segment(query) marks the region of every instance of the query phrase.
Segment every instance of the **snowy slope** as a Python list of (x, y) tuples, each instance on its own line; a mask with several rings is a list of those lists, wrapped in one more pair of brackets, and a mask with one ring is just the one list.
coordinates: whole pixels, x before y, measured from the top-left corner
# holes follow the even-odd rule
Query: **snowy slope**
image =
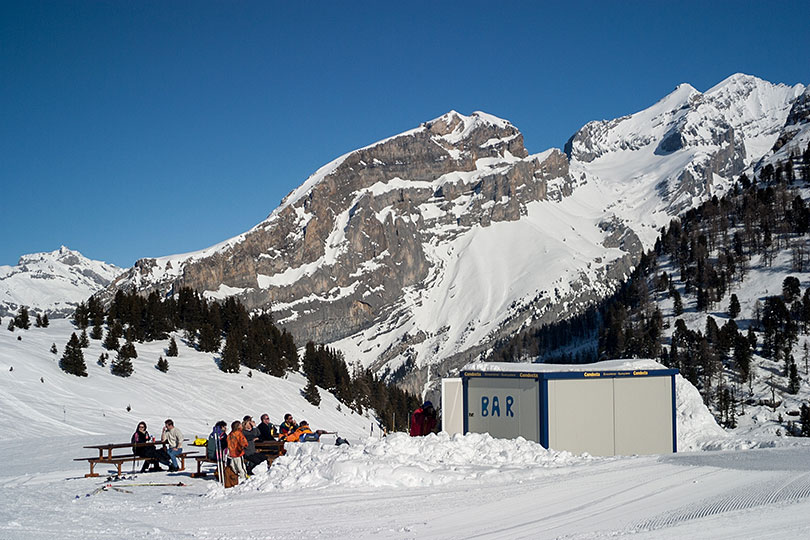
[(88, 259), (78, 252), (62, 246), (60, 249), (50, 252), (23, 255), (16, 266), (0, 266), (0, 316), (16, 313), (20, 306), (25, 306), (37, 313), (46, 313), (50, 316), (65, 316), (72, 313), (77, 305), (111, 283), (123, 270), (113, 265)]
[[(100, 350), (97, 341), (85, 350), (89, 377), (79, 378), (62, 373), (48, 348), (53, 341), (61, 345), (73, 329), (67, 320), (54, 320), (50, 328), (0, 333), (0, 428), (5, 437), (0, 452), (0, 538), (11, 540), (129, 538), (238, 540), (274, 538), (562, 538), (801, 538), (809, 531), (805, 516), (810, 509), (809, 448), (802, 439), (729, 437), (713, 423), (694, 387), (679, 377), (677, 387), (679, 446), (689, 451), (673, 455), (600, 458), (550, 450), (524, 440), (499, 440), (480, 434), (451, 437), (441, 434), (415, 439), (396, 433), (382, 439), (366, 417), (339, 410), (334, 399), (323, 391), (321, 407), (313, 407), (301, 398), (302, 376), (279, 379), (257, 373), (225, 374), (218, 371), (211, 355), (194, 352), (180, 343), (180, 357), (170, 359), (169, 373), (159, 373), (152, 365), (168, 343), (139, 344), (134, 375), (120, 380), (93, 362)], [(155, 434), (163, 419), (170, 415), (189, 438), (206, 433), (213, 421), (267, 412), (278, 421), (288, 411), (318, 427), (336, 429), (352, 443), (338, 447), (326, 436), (323, 443), (288, 444), (288, 454), (229, 491), (209, 479), (190, 479), (188, 472), (140, 474), (97, 491), (107, 480), (83, 477), (88, 466), (72, 459), (87, 455), (82, 446), (128, 439), (137, 422), (144, 419)], [(631, 365), (657, 365), (641, 359)], [(725, 449), (718, 452), (699, 451), (706, 448)]]
[[(109, 361), (105, 368), (96, 364), (103, 349), (100, 341), (91, 340), (89, 348), (83, 349), (88, 377), (78, 377), (62, 372), (58, 365), (65, 343), (75, 329), (68, 320), (52, 320), (48, 328), (32, 328), (27, 331), (0, 331), (0, 427), (7, 440), (38, 436), (102, 436), (106, 440), (128, 440), (138, 421), (145, 420), (153, 434), (159, 434), (164, 419), (171, 417), (186, 436), (207, 435), (216, 421), (224, 419), (229, 423), (250, 413), (256, 419), (266, 411), (274, 423), (281, 423), (285, 412), (291, 412), (297, 420), (307, 419), (315, 429), (341, 430), (341, 436), (355, 438), (368, 435), (374, 422), (343, 407), (340, 412), (335, 397), (321, 389), (321, 407), (313, 407), (300, 395), (307, 379), (297, 373), (281, 379), (257, 372), (248, 377), (245, 368), (238, 374), (227, 374), (219, 370), (212, 354), (198, 352), (184, 345), (180, 335), (176, 334), (180, 355), (174, 358), (165, 357), (168, 341), (135, 344), (139, 357), (133, 360), (134, 372), (128, 379), (111, 375)], [(169, 361), (170, 367), (166, 374), (153, 367), (161, 355)], [(51, 344), (57, 344), (58, 354), (50, 353)]]

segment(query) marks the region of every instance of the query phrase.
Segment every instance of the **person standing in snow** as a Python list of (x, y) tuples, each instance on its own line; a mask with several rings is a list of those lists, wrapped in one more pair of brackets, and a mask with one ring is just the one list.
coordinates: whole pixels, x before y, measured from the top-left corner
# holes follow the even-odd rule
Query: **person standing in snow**
[(431, 401), (425, 401), (421, 407), (416, 409), (411, 417), (410, 426), (410, 437), (423, 436), (433, 432), (437, 424), (437, 415), (434, 407)]
[[(214, 460), (220, 459), (222, 461), (227, 450), (227, 425), (225, 421), (221, 420), (215, 424), (211, 434), (210, 434), (206, 445), (207, 447), (207, 458)], [(220, 456), (217, 456), (217, 448), (219, 448)]]
[(172, 472), (175, 472), (179, 470), (176, 457), (183, 452), (182, 447), (184, 437), (181, 431), (174, 426), (173, 420), (167, 418), (162, 432), (161, 441), (166, 442), (168, 445), (167, 451), (169, 455), (171, 462), (168, 469)]
[(228, 451), (231, 468), (237, 473), (240, 480), (246, 479), (247, 475), (245, 468), (244, 459), (245, 450), (248, 445), (247, 441), (242, 431), (242, 423), (237, 420), (232, 423), (232, 430), (228, 437)]

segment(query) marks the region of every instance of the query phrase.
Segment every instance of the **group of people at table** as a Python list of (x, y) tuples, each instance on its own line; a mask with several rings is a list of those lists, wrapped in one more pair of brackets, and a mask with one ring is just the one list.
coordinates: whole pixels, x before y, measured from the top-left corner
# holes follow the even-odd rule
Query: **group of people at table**
[[(261, 414), (260, 422), (257, 426), (250, 415), (245, 416), (242, 421), (234, 421), (231, 425), (231, 430), (228, 434), (225, 420), (216, 423), (206, 442), (207, 456), (210, 460), (226, 461), (237, 474), (241, 480), (252, 474), (255, 467), (266, 460), (268, 456), (256, 449), (255, 442), (274, 441), (297, 442), (318, 441), (321, 435), (329, 432), (321, 430), (312, 431), (306, 421), (296, 423), (291, 413), (287, 413), (278, 428), (270, 422), (269, 414)], [(169, 471), (173, 472), (178, 470), (177, 456), (183, 453), (183, 434), (174, 424), (173, 420), (167, 419), (164, 423), (160, 440), (166, 448), (157, 449), (155, 445), (143, 444), (156, 441), (148, 434), (146, 422), (140, 421), (131, 439), (134, 455), (145, 459), (141, 472), (146, 472), (151, 465), (152, 471), (162, 471), (161, 463), (168, 466)], [(427, 401), (411, 415), (409, 432), (411, 436), (424, 436), (434, 431), (437, 423), (436, 412), (431, 402)]]
[[(266, 441), (280, 441), (293, 442), (318, 441), (323, 430), (313, 432), (306, 421), (296, 423), (291, 413), (287, 413), (278, 428), (270, 422), (269, 415), (264, 413), (258, 426), (248, 414), (242, 421), (234, 421), (231, 425), (231, 430), (228, 434), (225, 420), (216, 423), (206, 442), (208, 459), (227, 461), (241, 479), (247, 478), (257, 465), (266, 461), (267, 455), (256, 450), (255, 443)], [(171, 419), (167, 419), (164, 423), (160, 439), (165, 448), (160, 448), (146, 443), (155, 442), (155, 438), (148, 433), (146, 422), (139, 422), (131, 440), (134, 455), (145, 459), (141, 471), (146, 472), (151, 467), (151, 471), (163, 471), (160, 465), (167, 465), (170, 472), (179, 470), (177, 458), (183, 451), (184, 436)]]

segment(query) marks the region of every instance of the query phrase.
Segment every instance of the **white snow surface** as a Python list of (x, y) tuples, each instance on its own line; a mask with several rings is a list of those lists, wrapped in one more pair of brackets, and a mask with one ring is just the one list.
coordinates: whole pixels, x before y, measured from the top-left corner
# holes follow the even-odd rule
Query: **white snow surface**
[(16, 313), (20, 306), (25, 306), (37, 313), (59, 314), (63, 315), (74, 310), (76, 305), (113, 281), (123, 270), (113, 265), (85, 258), (80, 252), (62, 246), (55, 251), (23, 255), (16, 266), (0, 265), (0, 316), (4, 313)]
[[(102, 538), (223, 539), (306, 538), (567, 538), (800, 538), (810, 532), (805, 516), (810, 509), (810, 448), (799, 439), (760, 440), (757, 444), (728, 436), (712, 422), (694, 387), (678, 379), (678, 432), (692, 442), (690, 451), (672, 455), (599, 458), (546, 449), (531, 441), (494, 439), (487, 434), (449, 435), (442, 433), (419, 438), (370, 431), (371, 419), (339, 409), (333, 397), (322, 390), (322, 406), (312, 408), (299, 394), (305, 380), (296, 374), (282, 380), (260, 374), (223, 374), (215, 368), (211, 355), (194, 352), (180, 342), (180, 357), (170, 359), (169, 373), (159, 373), (152, 365), (167, 343), (138, 344), (133, 377), (121, 380), (93, 362), (101, 348), (94, 340), (85, 352), (89, 376), (83, 379), (61, 373), (48, 349), (52, 341), (62, 345), (73, 328), (60, 319), (49, 328), (0, 333), (0, 428), (5, 435), (0, 451), (0, 538), (11, 540), (51, 538), (88, 540)], [(322, 443), (288, 443), (288, 454), (276, 460), (269, 470), (260, 465), (249, 480), (228, 491), (209, 479), (191, 479), (188, 472), (137, 474), (121, 481), (83, 477), (89, 466), (73, 459), (94, 454), (83, 445), (127, 441), (138, 420), (145, 420), (156, 435), (164, 417), (171, 416), (187, 437), (205, 436), (213, 421), (269, 412), (277, 422), (286, 411), (349, 439), (350, 445), (335, 446), (333, 436), (324, 435)], [(644, 360), (616, 362), (615, 368), (658, 365)], [(102, 475), (115, 470), (101, 465)], [(710, 453), (705, 448), (726, 449)]]

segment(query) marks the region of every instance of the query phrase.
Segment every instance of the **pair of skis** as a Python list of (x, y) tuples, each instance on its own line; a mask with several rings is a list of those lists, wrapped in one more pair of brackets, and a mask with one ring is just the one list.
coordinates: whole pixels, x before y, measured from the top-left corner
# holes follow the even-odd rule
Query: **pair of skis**
[[(133, 493), (133, 491), (125, 489), (127, 487), (140, 487), (144, 486), (155, 487), (184, 487), (187, 485), (182, 482), (176, 483), (133, 483), (112, 485), (112, 483), (105, 483), (104, 485), (100, 486), (93, 491), (85, 495), (85, 497), (91, 497), (103, 491), (113, 490), (124, 493)], [(76, 499), (81, 498), (77, 494)]]
[(217, 476), (219, 481), (224, 487), (225, 483), (224, 473), (225, 471), (225, 453), (227, 449), (222, 450), (221, 443), (221, 438), (218, 433), (215, 439), (217, 470)]

